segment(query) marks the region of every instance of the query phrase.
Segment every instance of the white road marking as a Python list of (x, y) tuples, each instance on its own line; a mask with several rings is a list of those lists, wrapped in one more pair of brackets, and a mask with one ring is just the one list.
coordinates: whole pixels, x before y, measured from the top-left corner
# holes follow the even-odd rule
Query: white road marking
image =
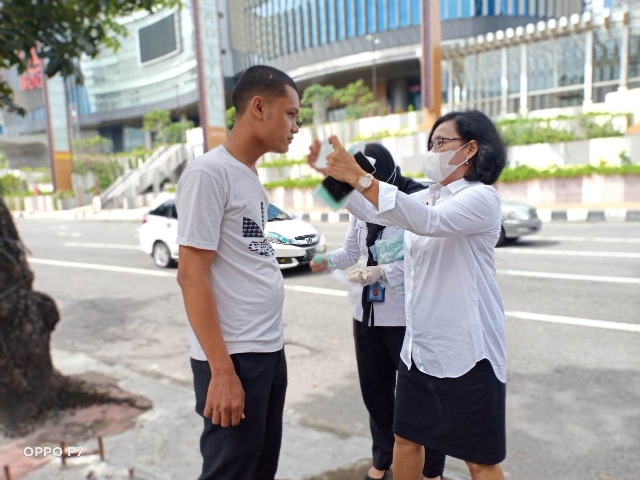
[(339, 297), (348, 297), (348, 291), (342, 290), (314, 287), (304, 286), (284, 285), (285, 290), (294, 291), (294, 292), (315, 294)]
[(564, 242), (586, 242), (609, 243), (640, 243), (640, 239), (634, 238), (623, 238), (595, 237), (561, 236), (536, 236), (531, 238), (531, 240), (553, 241)]
[(636, 259), (640, 259), (640, 252), (636, 253), (626, 252), (588, 251), (559, 250), (549, 249), (532, 249), (513, 247), (495, 249), (496, 253), (510, 253), (522, 255), (558, 256), (571, 256), (596, 258), (615, 258)]
[(547, 272), (522, 271), (516, 270), (498, 270), (497, 273), (502, 275), (526, 277), (562, 280), (570, 280), (596, 282), (629, 284), (640, 284), (640, 278), (626, 277), (613, 277), (605, 276), (587, 275), (567, 274)]
[(138, 245), (117, 244), (99, 243), (93, 243), (71, 242), (64, 242), (63, 245), (64, 247), (83, 248), (109, 249), (137, 250), (141, 250), (141, 247)]
[(167, 272), (164, 271), (138, 268), (125, 267), (110, 265), (65, 261), (36, 258), (29, 258), (28, 261), (33, 264), (37, 264), (70, 268), (94, 270), (143, 275), (161, 277), (175, 277), (177, 273), (169, 271)]
[(578, 326), (624, 331), (629, 332), (640, 333), (640, 324), (634, 324), (588, 319), (540, 314), (525, 312), (505, 312), (506, 317), (535, 321)]
[[(528, 312), (509, 311), (505, 313), (507, 317), (526, 320), (570, 325), (640, 333), (640, 324), (634, 324), (588, 319), (532, 313)], [(71, 268), (105, 271), (161, 277), (176, 277), (175, 271), (164, 271), (108, 265), (35, 258), (30, 258), (29, 263)], [(342, 290), (294, 285), (285, 285), (286, 290), (297, 292), (346, 298), (349, 292)]]

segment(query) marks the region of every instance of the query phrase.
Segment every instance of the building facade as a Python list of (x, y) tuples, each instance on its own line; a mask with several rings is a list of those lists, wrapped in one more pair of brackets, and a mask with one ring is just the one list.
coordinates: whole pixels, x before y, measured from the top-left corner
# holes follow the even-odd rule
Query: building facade
[(448, 43), (443, 49), (443, 98), (450, 108), (459, 109), (478, 108), (494, 117), (509, 114), (525, 114), (531, 111), (579, 106), (588, 107), (603, 103), (608, 93), (640, 88), (640, 1), (622, 2), (622, 8), (588, 11), (582, 14), (550, 19), (514, 29), (502, 30), (485, 35)]
[[(415, 109), (420, 108), (420, 92), (421, 0), (239, 0), (228, 4), (229, 21), (234, 27), (230, 37), (235, 70), (240, 71), (254, 63), (268, 63), (290, 73), (302, 88), (314, 83), (330, 83), (338, 87), (361, 78), (377, 90), (376, 95), (379, 102), (391, 111), (405, 111), (411, 103)], [(442, 20), (442, 38), (445, 43), (455, 40), (520, 26), (564, 15), (582, 12), (585, 7), (583, 0), (565, 0), (561, 2), (546, 0), (439, 0)]]
[[(621, 88), (635, 88), (638, 75), (638, 0), (439, 0), (442, 20), (443, 57), (443, 102), (457, 108), (481, 108), (492, 116), (602, 100), (606, 93)], [(314, 82), (341, 86), (361, 78), (376, 89), (376, 98), (392, 112), (421, 107), (420, 62), (420, 11), (423, 0), (230, 0), (217, 2), (221, 69), (227, 97), (238, 75), (251, 64), (266, 63), (287, 71), (303, 89)], [(151, 15), (143, 12), (121, 20), (128, 32), (117, 52), (105, 51), (93, 59), (82, 59), (83, 86), (68, 80), (66, 87), (70, 139), (99, 134), (112, 140), (115, 151), (129, 150), (149, 143), (150, 138), (142, 130), (142, 116), (151, 109), (168, 109), (174, 119), (189, 118), (198, 123), (198, 53), (192, 0), (185, 0), (181, 9), (161, 11)], [(0, 148), (13, 143), (22, 159), (30, 159), (28, 149), (40, 152), (27, 164), (42, 164), (41, 150), (46, 147), (46, 112), (42, 89), (36, 78), (25, 78), (12, 71), (5, 74), (17, 93), (16, 100), (29, 111), (25, 118), (4, 112)]]

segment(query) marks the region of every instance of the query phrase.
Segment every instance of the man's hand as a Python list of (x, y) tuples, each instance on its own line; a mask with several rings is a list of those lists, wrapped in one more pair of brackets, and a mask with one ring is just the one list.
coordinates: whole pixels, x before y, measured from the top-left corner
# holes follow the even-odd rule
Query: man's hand
[(240, 421), (245, 418), (244, 412), (245, 394), (241, 382), (231, 364), (231, 367), (218, 371), (212, 370), (212, 376), (208, 390), (206, 403), (203, 414), (205, 417), (210, 418), (213, 424), (223, 427), (235, 426), (239, 425)]
[(316, 165), (317, 163), (322, 146), (322, 142), (318, 139), (316, 139), (313, 144), (309, 148), (309, 153), (307, 156), (307, 162), (311, 168), (326, 177), (328, 174), (326, 168), (321, 168)]
[(336, 135), (329, 137), (329, 141), (335, 150), (327, 156), (327, 171), (330, 176), (339, 181), (345, 182), (355, 187), (360, 177), (367, 174), (357, 163), (353, 155), (347, 152)]

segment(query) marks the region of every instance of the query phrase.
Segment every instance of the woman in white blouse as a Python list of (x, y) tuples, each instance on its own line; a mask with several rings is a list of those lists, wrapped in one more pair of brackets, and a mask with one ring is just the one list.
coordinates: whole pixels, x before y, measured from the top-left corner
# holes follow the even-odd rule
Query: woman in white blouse
[(481, 111), (451, 112), (436, 122), (429, 136), (429, 152), (423, 163), (424, 173), (436, 183), (426, 191), (408, 195), (398, 191), (397, 187), (373, 179), (362, 170), (336, 137), (330, 139), (335, 151), (327, 156), (328, 172), (335, 179), (349, 183), (360, 193), (351, 196), (346, 208), (359, 219), (380, 224), (405, 228), (405, 253), (406, 331), (399, 368), (394, 423), (394, 479), (399, 480), (416, 480), (420, 475), (425, 447), (464, 460), (468, 466), (473, 480), (500, 480), (504, 479), (501, 464), (506, 454), (505, 404), (506, 398), (506, 349), (503, 305), (495, 276), (494, 249), (500, 230), (500, 196), (493, 186), (506, 164), (506, 150), (493, 123)]
[[(373, 254), (372, 248), (377, 241), (392, 241), (402, 236), (404, 231), (401, 227), (387, 227), (359, 220), (352, 216), (343, 247), (327, 254), (327, 260), (319, 264), (312, 263), (311, 267), (314, 272), (320, 272), (330, 269), (346, 269), (355, 265), (364, 257), (366, 264), (367, 278), (354, 282), (350, 294), (352, 306), (353, 332), (359, 379), (362, 396), (370, 418), (373, 464), (364, 480), (376, 480), (385, 478), (393, 460), (394, 439), (393, 426), (396, 378), (405, 331), (404, 260), (400, 259), (389, 263), (379, 264)], [(375, 167), (374, 177), (397, 187), (399, 191), (409, 194), (426, 190), (424, 185), (402, 175), (389, 151), (379, 143), (367, 143), (363, 153)], [(423, 466), (422, 472), (425, 479), (442, 479), (446, 457), (438, 451), (429, 451)], [(368, 297), (369, 292), (377, 283), (384, 289), (384, 301), (371, 301)], [(320, 149), (318, 144), (310, 147), (309, 164), (314, 167)]]

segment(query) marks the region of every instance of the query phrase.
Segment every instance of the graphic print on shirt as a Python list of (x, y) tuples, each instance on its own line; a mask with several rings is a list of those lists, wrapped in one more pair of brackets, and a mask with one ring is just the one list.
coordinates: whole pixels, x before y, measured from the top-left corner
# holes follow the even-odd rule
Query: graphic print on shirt
[[(247, 217), (243, 217), (243, 237), (248, 238), (259, 238), (263, 240), (253, 241), (249, 244), (249, 250), (262, 256), (273, 256), (275, 252), (270, 242), (266, 239), (262, 228), (253, 220)], [(261, 201), (261, 222), (264, 228), (264, 205)]]

